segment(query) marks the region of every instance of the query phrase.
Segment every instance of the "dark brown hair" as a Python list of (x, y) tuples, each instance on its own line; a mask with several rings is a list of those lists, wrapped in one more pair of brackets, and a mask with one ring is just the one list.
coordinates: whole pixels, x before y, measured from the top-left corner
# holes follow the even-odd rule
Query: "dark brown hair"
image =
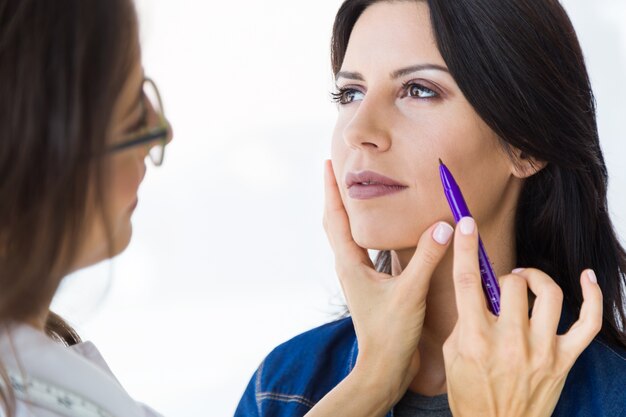
[[(91, 206), (103, 207), (106, 172), (106, 159), (94, 157), (103, 153), (110, 132), (112, 116), (116, 101), (130, 73), (138, 52), (136, 15), (131, 0), (0, 0), (0, 324), (23, 321), (45, 314), (63, 276), (68, 273), (86, 233), (86, 217)], [(75, 332), (57, 315), (49, 313), (46, 332), (70, 345), (80, 340)], [(12, 410), (11, 392), (2, 392), (4, 405)]]
[[(572, 315), (577, 315), (583, 301), (578, 277), (584, 268), (594, 268), (604, 296), (604, 318), (600, 337), (613, 346), (626, 347), (626, 307), (624, 298), (626, 254), (617, 237), (607, 210), (607, 171), (599, 142), (594, 98), (579, 42), (569, 18), (558, 0), (420, 0), (428, 2), (431, 21), (438, 48), (459, 88), (477, 113), (499, 137), (504, 148), (512, 157), (514, 148), (547, 164), (545, 168), (525, 181), (520, 197), (516, 215), (517, 265), (539, 268), (554, 278), (563, 291), (565, 309)], [(341, 6), (334, 23), (331, 48), (332, 69), (335, 74), (340, 70), (354, 24), (365, 9), (375, 3), (388, 0), (346, 0)], [(390, 253), (383, 250), (376, 260), (378, 270), (390, 272)]]

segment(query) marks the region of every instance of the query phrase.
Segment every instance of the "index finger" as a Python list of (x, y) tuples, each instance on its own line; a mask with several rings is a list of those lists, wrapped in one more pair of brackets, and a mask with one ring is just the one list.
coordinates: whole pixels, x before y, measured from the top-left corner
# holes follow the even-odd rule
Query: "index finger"
[(373, 268), (372, 262), (366, 249), (359, 246), (354, 240), (351, 232), (349, 220), (347, 213), (343, 204), (331, 161), (327, 160), (325, 163), (325, 201), (324, 224), (325, 230), (330, 243), (335, 255), (338, 266), (356, 264), (364, 264)]
[(456, 304), (461, 327), (482, 325), (486, 323), (486, 318), (489, 314), (482, 288), (478, 256), (478, 233), (475, 221), (470, 217), (464, 217), (458, 222), (455, 233), (453, 270)]

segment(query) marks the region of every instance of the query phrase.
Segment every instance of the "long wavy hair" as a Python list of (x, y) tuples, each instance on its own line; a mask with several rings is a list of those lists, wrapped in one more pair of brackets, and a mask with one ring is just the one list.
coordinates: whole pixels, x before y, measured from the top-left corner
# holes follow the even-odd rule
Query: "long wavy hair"
[[(613, 346), (626, 347), (626, 307), (624, 298), (626, 263), (626, 254), (618, 239), (608, 213), (607, 200), (607, 171), (599, 141), (594, 98), (580, 45), (569, 17), (558, 0), (403, 0), (427, 2), (438, 48), (459, 88), (477, 113), (499, 137), (501, 144), (513, 159), (513, 148), (548, 164), (545, 168), (525, 181), (520, 196), (515, 223), (518, 265), (539, 268), (554, 278), (564, 293), (564, 306), (571, 315), (578, 315), (583, 301), (579, 280), (581, 270), (591, 267), (595, 270), (604, 298), (604, 315), (600, 338)], [(351, 32), (359, 16), (371, 5), (385, 0), (345, 0), (334, 21), (331, 45), (331, 62), (334, 75), (341, 69)], [(390, 252), (382, 251), (377, 255), (376, 266), (379, 271), (390, 272)]]
[[(104, 207), (107, 172), (106, 159), (94, 157), (103, 153), (110, 133), (113, 110), (119, 95), (131, 71), (137, 52), (137, 22), (133, 3), (128, 0), (0, 0), (0, 325), (28, 320), (46, 313), (61, 280), (73, 263), (88, 230), (87, 215), (90, 206)], [(80, 341), (78, 335), (58, 316), (49, 312), (46, 327), (48, 334), (69, 345)], [(0, 400), (8, 415), (13, 415), (15, 406), (13, 394), (5, 380)]]

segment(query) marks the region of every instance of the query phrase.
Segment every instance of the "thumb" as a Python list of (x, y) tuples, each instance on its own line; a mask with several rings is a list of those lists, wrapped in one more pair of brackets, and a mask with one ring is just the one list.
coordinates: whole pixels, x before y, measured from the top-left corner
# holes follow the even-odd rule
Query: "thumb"
[(438, 222), (426, 230), (421, 236), (414, 254), (411, 260), (400, 276), (409, 281), (411, 286), (416, 285), (415, 289), (419, 291), (424, 291), (428, 288), (432, 274), (445, 254), (449, 246), (452, 237), (454, 233), (454, 228), (445, 222)]

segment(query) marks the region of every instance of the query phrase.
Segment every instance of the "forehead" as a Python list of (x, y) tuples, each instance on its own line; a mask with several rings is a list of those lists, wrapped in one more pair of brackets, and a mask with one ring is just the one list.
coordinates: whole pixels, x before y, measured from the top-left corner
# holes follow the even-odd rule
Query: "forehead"
[(410, 64), (430, 63), (446, 66), (437, 47), (431, 25), (428, 6), (426, 2), (418, 1), (382, 1), (369, 6), (361, 15), (352, 30), (342, 67), (343, 70), (365, 71), (371, 69), (392, 70)]

